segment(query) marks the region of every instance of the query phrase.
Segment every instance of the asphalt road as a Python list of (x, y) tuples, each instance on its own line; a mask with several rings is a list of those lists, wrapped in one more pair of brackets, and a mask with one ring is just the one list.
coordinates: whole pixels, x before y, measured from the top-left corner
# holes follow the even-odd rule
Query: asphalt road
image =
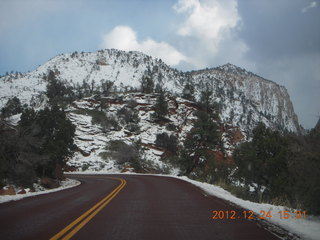
[(211, 239), (217, 240), (222, 239), (263, 239), (267, 240), (278, 239), (274, 235), (260, 227), (254, 222), (242, 218), (232, 219), (213, 219), (212, 211), (234, 211), (238, 213), (242, 211), (215, 197), (206, 196), (200, 189), (184, 181), (168, 177), (130, 175), (76, 176), (71, 176), (81, 181), (81, 185), (70, 189), (11, 202), (0, 204), (0, 239), (31, 239), (35, 240), (44, 239), (88, 239), (92, 240), (105, 239), (119, 240), (126, 239), (135, 239), (144, 240), (163, 239), (167, 240), (174, 239), (192, 240)]

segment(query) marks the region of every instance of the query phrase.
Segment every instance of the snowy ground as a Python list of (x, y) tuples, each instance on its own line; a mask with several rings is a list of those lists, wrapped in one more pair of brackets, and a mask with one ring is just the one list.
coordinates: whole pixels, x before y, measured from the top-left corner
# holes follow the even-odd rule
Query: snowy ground
[(10, 195), (0, 195), (0, 203), (19, 200), (28, 197), (30, 197), (43, 194), (54, 192), (62, 190), (80, 185), (80, 182), (76, 180), (67, 178), (66, 180), (62, 181), (61, 182), (61, 186), (57, 188), (48, 190), (41, 190), (34, 192), (28, 192), (24, 194)]
[[(290, 211), (290, 216), (295, 216), (296, 209), (289, 209), (283, 206), (279, 206), (268, 204), (261, 203), (257, 203), (241, 199), (236, 197), (229, 192), (220, 187), (213, 185), (192, 180), (184, 176), (180, 177), (175, 176), (171, 175), (161, 175), (149, 174), (147, 175), (162, 176), (173, 177), (189, 182), (194, 185), (202, 189), (206, 194), (214, 196), (223, 199), (232, 203), (240, 207), (248, 210), (253, 212), (259, 216), (261, 211), (271, 212), (272, 216), (271, 218), (267, 218), (260, 224), (268, 227), (268, 229), (272, 229), (277, 232), (282, 231), (274, 227), (278, 226), (290, 232), (284, 239), (298, 239), (293, 235), (297, 235), (303, 239), (310, 240), (319, 240), (320, 232), (320, 217), (309, 216), (307, 213), (307, 219), (298, 219), (294, 218), (284, 219), (280, 219), (279, 211)], [(84, 172), (75, 172), (70, 174), (113, 174), (110, 171), (105, 172), (88, 171)], [(134, 173), (120, 173), (122, 174), (136, 174)], [(212, 211), (215, 210), (219, 211), (219, 209), (212, 209)], [(277, 225), (273, 227), (271, 224)], [(270, 221), (270, 226), (267, 226)], [(118, 175), (119, 173), (113, 173)], [(290, 233), (294, 233), (291, 236)]]

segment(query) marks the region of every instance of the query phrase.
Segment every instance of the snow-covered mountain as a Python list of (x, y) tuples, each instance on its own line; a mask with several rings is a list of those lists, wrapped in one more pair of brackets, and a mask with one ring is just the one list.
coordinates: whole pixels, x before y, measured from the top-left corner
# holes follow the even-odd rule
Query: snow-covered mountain
[[(112, 49), (88, 53), (80, 53), (62, 54), (55, 57), (33, 71), (28, 73), (17, 73), (4, 76), (0, 78), (0, 108), (2, 108), (10, 97), (17, 96), (21, 101), (35, 107), (41, 107), (48, 101), (45, 94), (49, 73), (53, 71), (56, 78), (70, 85), (75, 87), (84, 83), (97, 86), (106, 81), (113, 82), (112, 91), (118, 93), (118, 95), (97, 101), (93, 97), (76, 101), (69, 109), (69, 117), (77, 127), (76, 136), (76, 143), (79, 149), (78, 155), (70, 161), (71, 166), (82, 167), (84, 162), (90, 167), (104, 169), (114, 169), (113, 161), (109, 165), (99, 157), (108, 141), (121, 139), (126, 142), (140, 139), (146, 148), (147, 159), (151, 159), (161, 168), (165, 167), (159, 160), (164, 152), (154, 146), (156, 134), (165, 132), (175, 135), (180, 143), (192, 126), (196, 106), (191, 102), (181, 98), (187, 84), (194, 85), (194, 96), (196, 100), (200, 98), (201, 92), (208, 90), (212, 92), (211, 99), (217, 106), (221, 122), (220, 125), (224, 158), (230, 156), (236, 144), (248, 138), (249, 134), (258, 122), (263, 122), (269, 127), (283, 131), (300, 132), (300, 127), (286, 88), (233, 65), (229, 64), (214, 68), (188, 72), (182, 72), (168, 66), (159, 59), (155, 59), (140, 52), (128, 52)], [(92, 118), (85, 112), (100, 105), (104, 101), (108, 101), (108, 110), (110, 114), (115, 113), (126, 106), (130, 99), (137, 103), (135, 110), (139, 116), (138, 131), (129, 132), (124, 124), (121, 130), (108, 132), (107, 136), (99, 126), (92, 123)], [(170, 109), (169, 119), (172, 124), (176, 126), (178, 130), (169, 131), (165, 125), (157, 125), (150, 120), (156, 96), (152, 95), (134, 93), (140, 91), (142, 79), (146, 76), (154, 81), (154, 87), (160, 86), (168, 91), (167, 98)], [(121, 101), (118, 100), (121, 91)], [(89, 161), (97, 161), (95, 164)]]
[(269, 127), (282, 131), (300, 132), (300, 128), (297, 116), (294, 111), (293, 106), (286, 88), (243, 69), (229, 63), (216, 68), (191, 72), (192, 78), (200, 87), (208, 83), (212, 86), (214, 94), (214, 100), (220, 105), (221, 117), (222, 121), (238, 127), (248, 133), (250, 132), (257, 122), (264, 122)]
[(52, 59), (32, 72), (22, 74), (18, 73), (0, 77), (0, 107), (4, 106), (9, 97), (16, 96), (23, 102), (37, 106), (44, 100), (43, 94), (46, 88), (48, 71), (53, 70), (59, 79), (73, 84), (86, 82), (90, 84), (94, 81), (97, 85), (102, 81), (112, 81), (118, 91), (127, 91), (131, 89), (140, 89), (142, 76), (147, 74), (154, 80), (155, 86), (158, 84), (175, 95), (181, 95), (186, 82), (192, 82), (195, 86), (195, 97), (199, 97), (201, 91), (206, 88), (210, 88), (213, 92), (213, 99), (220, 108), (220, 117), (223, 122), (238, 127), (245, 132), (250, 132), (257, 122), (261, 121), (271, 128), (276, 129), (298, 132), (300, 127), (286, 88), (231, 64), (227, 64), (216, 68), (187, 72), (182, 72), (172, 68), (161, 61), (139, 52), (128, 52), (112, 49), (108, 49), (90, 53), (80, 53), (62, 54)]

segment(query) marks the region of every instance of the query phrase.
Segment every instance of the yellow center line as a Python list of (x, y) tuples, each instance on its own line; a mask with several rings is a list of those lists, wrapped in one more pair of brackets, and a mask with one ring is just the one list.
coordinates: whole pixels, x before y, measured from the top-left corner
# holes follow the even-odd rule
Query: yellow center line
[(126, 180), (118, 178), (111, 178), (110, 176), (110, 179), (120, 180), (121, 182), (111, 193), (79, 217), (74, 221), (51, 238), (49, 239), (52, 240), (57, 240), (59, 239), (63, 236), (70, 230), (74, 227), (74, 229), (68, 233), (65, 237), (62, 238), (64, 240), (68, 240), (69, 239), (75, 234), (85, 225), (100, 211), (121, 191), (124, 187), (126, 184)]

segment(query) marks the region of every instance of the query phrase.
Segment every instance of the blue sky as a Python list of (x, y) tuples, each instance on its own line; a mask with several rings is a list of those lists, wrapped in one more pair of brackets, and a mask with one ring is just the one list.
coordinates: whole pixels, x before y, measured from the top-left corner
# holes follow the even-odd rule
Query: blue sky
[(229, 62), (251, 71), (285, 86), (288, 90), (301, 123), (306, 129), (315, 126), (320, 114), (320, 0), (161, 0), (0, 0), (0, 75), (12, 70), (22, 72), (31, 71), (51, 58), (61, 53), (77, 51), (94, 51), (104, 48), (119, 48), (125, 50), (138, 50), (150, 55), (161, 58), (170, 65), (181, 70), (187, 70), (218, 66)]

